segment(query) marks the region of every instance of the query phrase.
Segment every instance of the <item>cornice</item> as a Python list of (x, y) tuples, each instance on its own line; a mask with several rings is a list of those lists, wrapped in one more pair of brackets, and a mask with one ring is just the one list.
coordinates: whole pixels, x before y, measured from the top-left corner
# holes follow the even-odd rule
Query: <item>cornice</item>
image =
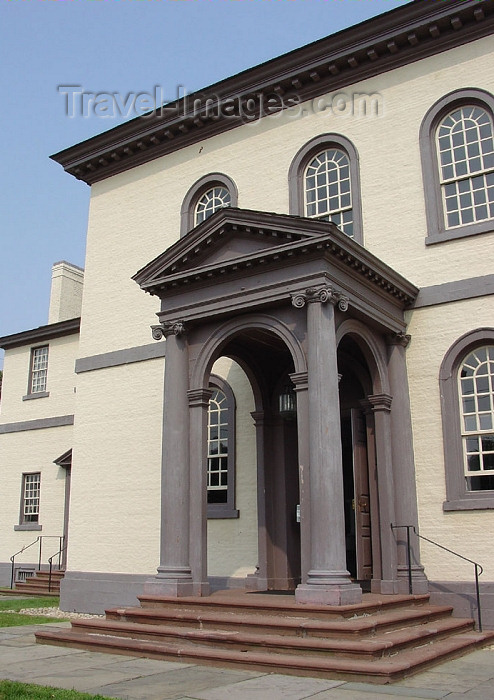
[[(200, 287), (231, 276), (248, 275), (260, 268), (285, 266), (314, 257), (324, 258), (328, 262), (351, 270), (352, 274), (360, 277), (384, 293), (393, 297), (403, 306), (411, 306), (420, 290), (357, 243), (343, 233), (332, 223), (299, 217), (231, 208), (225, 208), (215, 213), (208, 221), (208, 235), (197, 238), (198, 226), (188, 247), (184, 247), (187, 237), (171, 248), (164, 254), (139, 271), (133, 278), (145, 291), (161, 297), (184, 288)], [(214, 246), (215, 240), (226, 238), (230, 235), (246, 234), (252, 236), (278, 236), (277, 224), (280, 228), (278, 245), (218, 262), (214, 262), (194, 266), (194, 256), (200, 256), (203, 247)], [(288, 228), (297, 233), (296, 239), (287, 241)], [(304, 236), (306, 227), (310, 235)]]
[(416, 0), (408, 4), (245, 71), (168, 105), (152, 114), (142, 116), (56, 154), (51, 157), (75, 177), (91, 184), (243, 124), (239, 111), (218, 115), (213, 107), (210, 114), (187, 107), (197, 100), (204, 104), (212, 98), (220, 103), (231, 100), (237, 105), (252, 100), (256, 107), (248, 110), (256, 119), (266, 115), (260, 104), (260, 94), (265, 102), (271, 97), (296, 93), (302, 102), (343, 87), (488, 35), (494, 30), (494, 0)]
[(42, 342), (61, 337), (78, 333), (80, 329), (80, 318), (75, 318), (25, 331), (14, 334), (8, 336), (0, 337), (0, 348), (6, 350), (20, 346)]

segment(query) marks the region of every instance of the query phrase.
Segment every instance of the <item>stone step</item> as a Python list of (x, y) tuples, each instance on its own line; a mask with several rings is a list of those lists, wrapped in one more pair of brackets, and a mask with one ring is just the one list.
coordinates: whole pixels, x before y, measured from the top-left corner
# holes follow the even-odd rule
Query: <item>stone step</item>
[(41, 587), (41, 588), (32, 586), (25, 589), (13, 588), (15, 589), (5, 588), (1, 588), (0, 593), (11, 596), (27, 597), (31, 596), (54, 597), (54, 598), (59, 597), (60, 591), (52, 589), (49, 593), (47, 589)]
[(494, 638), (494, 633), (462, 633), (389, 656), (378, 658), (348, 658), (338, 655), (317, 656), (310, 653), (299, 655), (291, 653), (273, 653), (268, 650), (249, 650), (227, 649), (190, 643), (179, 640), (168, 642), (78, 632), (74, 629), (42, 630), (36, 633), (37, 641), (41, 643), (62, 645), (81, 649), (161, 659), (177, 659), (185, 662), (200, 663), (230, 667), (306, 676), (350, 680), (365, 680), (376, 683), (385, 683), (399, 679), (446, 659), (453, 658), (486, 643)]
[[(272, 595), (268, 593), (240, 593), (233, 591), (216, 593), (210, 596), (201, 598), (195, 597), (171, 598), (161, 596), (147, 595), (138, 596), (141, 608), (146, 609), (162, 609), (171, 608), (175, 610), (212, 612), (227, 611), (236, 613), (240, 611), (246, 614), (261, 614), (265, 616), (300, 616), (301, 605), (295, 602), (294, 595)], [(309, 615), (314, 619), (340, 618), (353, 617), (361, 615), (368, 615), (396, 608), (426, 605), (429, 601), (429, 594), (413, 595), (392, 595), (384, 596), (376, 594), (365, 594), (363, 603), (343, 606), (311, 605), (306, 603), (302, 607), (305, 615)]]
[(192, 629), (185, 627), (153, 625), (105, 620), (88, 619), (74, 620), (72, 626), (75, 633), (96, 634), (158, 641), (167, 643), (180, 640), (188, 644), (227, 649), (236, 648), (240, 651), (261, 649), (279, 653), (309, 654), (320, 656), (331, 654), (342, 654), (346, 656), (373, 657), (377, 658), (393, 654), (400, 650), (435, 641), (448, 635), (473, 631), (473, 623), (471, 619), (444, 618), (433, 623), (410, 627), (370, 637), (360, 638), (339, 636), (329, 637), (305, 637), (247, 632), (243, 629), (232, 631), (214, 629)]
[(281, 613), (278, 617), (262, 615), (259, 610), (255, 613), (250, 610), (246, 612), (243, 608), (220, 611), (184, 610), (181, 600), (175, 607), (167, 606), (162, 609), (156, 608), (114, 608), (106, 611), (106, 618), (110, 620), (151, 625), (175, 625), (192, 628), (258, 632), (264, 635), (271, 634), (319, 637), (352, 636), (369, 636), (387, 630), (399, 629), (407, 626), (427, 623), (442, 618), (451, 616), (452, 608), (448, 606), (435, 606), (429, 605), (416, 607), (392, 609), (369, 615), (338, 619), (330, 616), (326, 619), (313, 618), (312, 613), (303, 606), (298, 606), (298, 615), (291, 614), (285, 618)]

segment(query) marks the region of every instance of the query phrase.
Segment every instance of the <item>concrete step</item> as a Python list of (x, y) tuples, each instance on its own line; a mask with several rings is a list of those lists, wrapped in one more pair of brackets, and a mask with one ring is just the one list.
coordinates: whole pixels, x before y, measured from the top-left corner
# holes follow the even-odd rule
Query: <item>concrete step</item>
[(377, 659), (361, 658), (348, 658), (344, 656), (327, 654), (319, 656), (313, 654), (273, 653), (268, 650), (228, 649), (185, 642), (181, 639), (167, 642), (79, 632), (74, 629), (42, 630), (35, 635), (39, 643), (54, 644), (88, 650), (99, 651), (161, 659), (178, 659), (185, 662), (202, 663), (227, 667), (242, 668), (305, 676), (329, 678), (341, 678), (345, 680), (364, 680), (377, 683), (385, 683), (402, 678), (444, 660), (454, 658), (494, 639), (494, 633), (463, 633)]

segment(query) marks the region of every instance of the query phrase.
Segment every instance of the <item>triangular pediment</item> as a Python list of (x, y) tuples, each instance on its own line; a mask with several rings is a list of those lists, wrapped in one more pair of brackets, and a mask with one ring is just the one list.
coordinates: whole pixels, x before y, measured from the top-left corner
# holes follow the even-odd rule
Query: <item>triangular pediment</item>
[(144, 289), (151, 291), (171, 278), (175, 279), (208, 269), (212, 270), (237, 260), (245, 264), (250, 258), (255, 259), (264, 252), (273, 255), (278, 247), (281, 252), (292, 246), (329, 234), (335, 228), (333, 224), (299, 217), (225, 207), (200, 224), (134, 275), (133, 279)]

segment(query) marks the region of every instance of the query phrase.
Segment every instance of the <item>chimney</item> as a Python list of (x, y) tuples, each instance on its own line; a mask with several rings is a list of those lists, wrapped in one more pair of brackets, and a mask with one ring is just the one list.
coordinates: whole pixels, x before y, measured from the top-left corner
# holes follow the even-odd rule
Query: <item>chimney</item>
[(61, 261), (53, 264), (50, 302), (48, 323), (50, 324), (79, 317), (81, 313), (84, 270), (81, 268), (65, 261)]

